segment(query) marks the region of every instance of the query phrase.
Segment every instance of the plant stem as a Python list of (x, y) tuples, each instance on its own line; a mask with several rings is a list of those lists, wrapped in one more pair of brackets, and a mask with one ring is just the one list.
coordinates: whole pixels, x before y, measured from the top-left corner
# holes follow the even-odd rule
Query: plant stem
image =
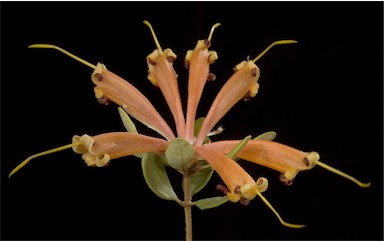
[(190, 186), (190, 175), (185, 173), (183, 176), (184, 190), (184, 211), (185, 215), (186, 235), (186, 241), (192, 241), (192, 224), (191, 205)]

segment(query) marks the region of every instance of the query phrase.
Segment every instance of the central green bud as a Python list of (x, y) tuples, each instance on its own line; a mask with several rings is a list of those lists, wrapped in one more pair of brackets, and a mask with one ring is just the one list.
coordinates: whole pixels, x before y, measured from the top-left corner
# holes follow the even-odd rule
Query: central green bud
[(165, 156), (170, 166), (178, 170), (182, 170), (186, 169), (189, 164), (193, 161), (194, 154), (194, 150), (192, 145), (187, 141), (181, 138), (177, 138), (170, 142), (165, 152)]

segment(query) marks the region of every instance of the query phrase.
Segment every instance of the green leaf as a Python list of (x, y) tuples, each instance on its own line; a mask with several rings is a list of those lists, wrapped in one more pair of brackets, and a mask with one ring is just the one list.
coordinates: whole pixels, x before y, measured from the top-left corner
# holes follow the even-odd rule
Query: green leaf
[[(131, 133), (138, 134), (138, 133), (137, 129), (135, 125), (129, 116), (122, 107), (118, 107), (119, 114), (124, 125), (127, 131), (127, 132)], [(143, 156), (144, 155), (140, 153), (139, 154), (135, 154), (133, 155), (139, 158), (142, 158)]]
[(200, 130), (205, 118), (206, 117), (201, 117), (195, 120), (194, 129), (194, 136), (197, 136), (199, 132), (199, 130)]
[[(209, 167), (205, 169), (191, 175), (190, 180), (190, 193), (191, 197), (197, 193), (205, 187), (211, 178), (212, 175), (214, 170), (212, 167)], [(184, 186), (183, 184), (182, 182), (182, 186)]]
[[(198, 135), (202, 125), (205, 119), (205, 117), (201, 117), (197, 119), (196, 118), (194, 125), (194, 136), (197, 136)], [(209, 143), (212, 141), (208, 138), (210, 137), (206, 137), (204, 141), (204, 144)]]
[(124, 110), (123, 108), (119, 107), (118, 106), (118, 110), (122, 121), (127, 131), (127, 132), (132, 133), (138, 134), (138, 133), (137, 129), (135, 125), (129, 116)]
[(270, 131), (266, 132), (254, 138), (254, 140), (267, 140), (271, 141), (274, 140), (277, 135), (277, 133), (273, 131)]
[(194, 154), (194, 148), (189, 142), (182, 138), (177, 138), (173, 140), (172, 140), (168, 146), (165, 152), (165, 156), (168, 164), (172, 167), (178, 170), (182, 170), (186, 168), (193, 160)]
[(180, 201), (177, 196), (173, 189), (167, 174), (165, 167), (163, 163), (163, 157), (160, 156), (154, 153), (144, 153), (142, 160), (142, 169), (145, 180), (150, 189), (159, 197), (166, 200), (171, 200)]
[(223, 197), (214, 197), (202, 199), (199, 200), (194, 202), (194, 203), (199, 209), (203, 210), (217, 207), (225, 203), (230, 200), (225, 196), (221, 196)]
[(243, 149), (247, 143), (251, 138), (251, 136), (250, 135), (246, 137), (230, 151), (227, 155), (229, 157), (234, 160), (238, 160), (237, 156)]

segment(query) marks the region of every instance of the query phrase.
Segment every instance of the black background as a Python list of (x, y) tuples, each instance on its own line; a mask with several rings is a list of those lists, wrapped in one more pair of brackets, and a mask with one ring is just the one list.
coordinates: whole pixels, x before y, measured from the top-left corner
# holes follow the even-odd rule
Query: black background
[[(315, 150), (319, 152), (323, 161), (365, 181), (372, 181), (372, 187), (364, 189), (319, 167), (299, 174), (290, 188), (278, 182), (279, 173), (266, 168), (240, 162), (253, 177), (266, 176), (271, 184), (265, 195), (287, 222), (308, 224), (306, 229), (290, 229), (282, 226), (270, 210), (257, 198), (246, 207), (229, 203), (215, 209), (203, 211), (193, 208), (194, 239), (282, 239), (286, 240), (343, 239), (383, 239), (383, 2), (112, 2), (63, 2), (59, 3), (39, 2), (1, 2), (1, 239), (184, 239), (184, 221), (182, 208), (172, 202), (159, 199), (147, 188), (141, 173), (140, 160), (133, 157), (118, 159), (105, 168), (88, 168), (77, 154), (67, 151), (36, 159), (9, 180), (7, 176), (11, 169), (31, 154), (69, 143), (73, 134), (94, 134), (124, 130), (115, 105), (107, 107), (98, 105), (93, 95), (93, 85), (90, 80), (91, 69), (54, 50), (27, 49), (28, 45), (36, 43), (56, 44), (92, 63), (102, 62), (112, 71), (131, 82), (147, 95), (169, 123), (173, 120), (159, 91), (146, 80), (147, 72), (145, 58), (155, 47), (149, 31), (142, 21), (147, 20), (152, 23), (163, 49), (169, 47), (179, 56), (174, 65), (179, 75), (181, 94), (185, 100), (187, 71), (182, 67), (186, 50), (194, 48), (197, 40), (207, 38), (211, 26), (218, 21), (223, 24), (214, 33), (211, 49), (218, 51), (219, 59), (211, 68), (217, 76), (216, 82), (207, 84), (198, 114), (205, 115), (215, 95), (232, 72), (232, 67), (249, 56), (253, 58), (273, 41), (284, 39), (296, 39), (300, 44), (275, 47), (256, 63), (261, 68), (260, 91), (252, 101), (239, 103), (219, 123), (226, 131), (212, 139), (237, 139), (271, 130), (278, 132), (278, 141), (306, 151)], [(219, 195), (214, 186), (222, 181), (215, 175), (209, 184), (196, 198)], [(180, 175), (170, 172), (175, 188), (179, 189)], [(151, 131), (138, 123), (140, 133), (154, 135)]]

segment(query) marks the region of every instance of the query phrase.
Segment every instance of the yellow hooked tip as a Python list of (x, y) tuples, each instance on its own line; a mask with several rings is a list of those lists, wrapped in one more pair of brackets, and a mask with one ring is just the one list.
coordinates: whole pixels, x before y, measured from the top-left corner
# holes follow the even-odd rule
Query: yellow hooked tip
[(332, 172), (345, 178), (350, 180), (355, 183), (359, 186), (363, 188), (367, 188), (370, 187), (371, 183), (364, 183), (349, 175), (341, 171), (326, 164), (319, 161), (317, 161), (316, 164), (317, 165)]
[(94, 69), (96, 69), (96, 66), (84, 60), (69, 52), (55, 45), (47, 44), (33, 44), (27, 47), (30, 48), (46, 48), (55, 49), (74, 59)]
[(144, 20), (143, 23), (147, 25), (150, 29), (152, 35), (156, 45), (159, 52), (159, 53), (163, 54), (163, 53), (162, 49), (158, 40), (151, 24), (146, 20)]
[(15, 168), (12, 170), (8, 176), (9, 177), (10, 177), (23, 167), (30, 161), (35, 158), (46, 155), (56, 152), (71, 148), (82, 144), (82, 142), (76, 142), (74, 143), (59, 147), (49, 150), (38, 153), (31, 156), (26, 159)]
[(283, 225), (290, 228), (302, 228), (306, 227), (306, 225), (298, 224), (292, 224), (287, 222), (283, 220), (279, 214), (274, 208), (262, 194), (258, 191), (257, 194), (261, 199), (273, 212), (277, 217), (281, 223)]
[(210, 32), (208, 37), (208, 41), (211, 41), (213, 34), (214, 30), (222, 24), (219, 23), (217, 23), (213, 25)]
[(254, 63), (258, 60), (268, 51), (274, 46), (279, 45), (286, 44), (290, 44), (299, 43), (295, 40), (282, 40), (274, 42), (271, 44), (263, 51), (253, 60)]

